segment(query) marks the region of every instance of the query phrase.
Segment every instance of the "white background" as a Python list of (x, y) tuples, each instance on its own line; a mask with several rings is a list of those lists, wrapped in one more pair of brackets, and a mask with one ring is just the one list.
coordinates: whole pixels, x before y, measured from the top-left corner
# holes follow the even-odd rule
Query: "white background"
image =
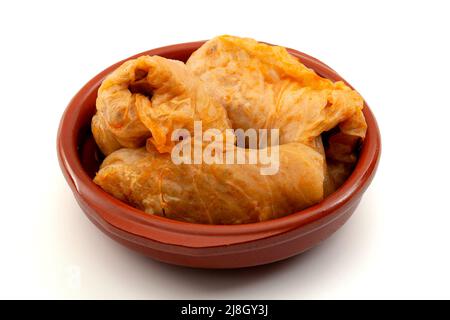
[[(122, 1), (99, 2), (2, 1), (0, 5), (0, 67), (1, 163), (0, 298), (213, 298), (288, 298), (450, 298), (450, 226), (449, 193), (450, 39), (450, 9), (447, 1), (401, 2), (323, 1), (179, 1)], [(170, 266), (150, 260), (113, 242), (89, 222), (77, 205), (59, 169), (55, 144), (58, 122), (69, 100), (90, 78), (113, 63), (136, 53), (160, 46), (209, 38), (224, 33), (249, 37), (294, 48), (319, 58), (339, 72), (365, 97), (379, 121), (383, 144), (383, 152), (378, 172), (358, 209), (347, 224), (322, 245), (300, 256), (267, 266), (235, 271), (209, 271)], [(74, 282), (72, 271), (80, 272), (80, 284)]]

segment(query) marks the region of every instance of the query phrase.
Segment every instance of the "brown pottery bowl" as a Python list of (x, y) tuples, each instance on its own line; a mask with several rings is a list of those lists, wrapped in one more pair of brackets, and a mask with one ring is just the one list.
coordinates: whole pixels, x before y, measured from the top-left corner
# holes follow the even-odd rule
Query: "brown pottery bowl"
[[(380, 156), (381, 146), (379, 130), (374, 116), (366, 104), (364, 113), (368, 126), (367, 136), (361, 148), (357, 165), (348, 180), (336, 191), (317, 204), (299, 212), (277, 219), (256, 223), (237, 225), (207, 225), (182, 222), (147, 214), (126, 204), (106, 193), (91, 180), (100, 164), (99, 152), (91, 135), (90, 124), (95, 111), (95, 102), (98, 89), (103, 79), (124, 61), (120, 61), (104, 70), (87, 83), (74, 97), (65, 110), (60, 123), (57, 139), (57, 151), (61, 169), (78, 203), (89, 219), (100, 229), (112, 238), (128, 247), (155, 259), (172, 264), (203, 268), (236, 268), (266, 264), (293, 256), (311, 248), (327, 238), (343, 225), (355, 210), (374, 176)], [(168, 46), (147, 51), (129, 58), (135, 58), (142, 55), (158, 55), (168, 58), (186, 61), (193, 51), (200, 47), (204, 42), (193, 42)], [(296, 50), (288, 49), (291, 54), (297, 57), (307, 66), (322, 76), (335, 81), (343, 79), (332, 69), (318, 60)]]

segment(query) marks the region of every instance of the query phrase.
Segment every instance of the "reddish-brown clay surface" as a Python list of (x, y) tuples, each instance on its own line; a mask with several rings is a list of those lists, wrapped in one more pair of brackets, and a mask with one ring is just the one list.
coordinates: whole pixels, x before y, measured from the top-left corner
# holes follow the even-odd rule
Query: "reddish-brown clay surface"
[[(379, 160), (381, 150), (380, 133), (375, 119), (367, 104), (363, 111), (368, 125), (367, 136), (362, 146), (358, 162), (349, 179), (335, 192), (318, 204), (299, 212), (274, 220), (256, 223), (239, 225), (205, 225), (181, 222), (147, 214), (128, 205), (114, 198), (93, 183), (92, 178), (100, 162), (99, 154), (90, 132), (90, 122), (95, 110), (95, 101), (98, 89), (105, 76), (120, 65), (121, 61), (104, 70), (87, 83), (75, 96), (69, 104), (62, 117), (57, 138), (57, 151), (61, 169), (81, 208), (92, 222), (110, 237), (132, 249), (139, 251), (155, 259), (173, 264), (205, 268), (234, 268), (260, 265), (284, 259), (300, 253), (312, 247), (328, 237), (347, 221), (359, 203), (363, 194), (373, 179)], [(158, 55), (168, 58), (186, 61), (190, 54), (205, 42), (192, 42), (154, 49), (134, 56), (129, 59), (144, 55)], [(299, 58), (307, 66), (313, 69), (322, 76), (334, 80), (343, 80), (336, 72), (318, 60), (296, 50), (288, 49), (290, 53)]]

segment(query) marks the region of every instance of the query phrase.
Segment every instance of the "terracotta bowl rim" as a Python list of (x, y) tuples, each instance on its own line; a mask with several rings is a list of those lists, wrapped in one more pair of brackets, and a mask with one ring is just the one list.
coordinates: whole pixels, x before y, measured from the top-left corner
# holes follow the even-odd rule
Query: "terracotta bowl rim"
[[(366, 138), (363, 144), (357, 164), (353, 172), (340, 188), (319, 203), (301, 211), (276, 219), (255, 223), (236, 225), (209, 225), (184, 222), (149, 214), (132, 207), (108, 194), (95, 184), (83, 168), (79, 157), (77, 137), (80, 127), (78, 116), (83, 107), (83, 103), (87, 96), (97, 89), (104, 77), (126, 60), (132, 59), (142, 55), (166, 55), (181, 50), (193, 52), (206, 41), (197, 41), (172, 45), (145, 51), (118, 62), (107, 68), (88, 81), (72, 99), (68, 105), (61, 119), (57, 137), (57, 152), (61, 168), (72, 190), (77, 196), (78, 201), (83, 201), (100, 215), (105, 221), (122, 230), (142, 237), (164, 243), (192, 247), (209, 247), (234, 244), (262, 239), (304, 226), (327, 216), (350, 203), (352, 199), (360, 197), (370, 183), (378, 165), (381, 149), (381, 138), (376, 120), (366, 102), (363, 111), (368, 125)], [(321, 75), (335, 81), (341, 80), (349, 84), (332, 69), (320, 61), (308, 55), (296, 50), (287, 48), (290, 53), (299, 58), (307, 66), (311, 68)], [(159, 230), (161, 234), (155, 234), (152, 230)]]

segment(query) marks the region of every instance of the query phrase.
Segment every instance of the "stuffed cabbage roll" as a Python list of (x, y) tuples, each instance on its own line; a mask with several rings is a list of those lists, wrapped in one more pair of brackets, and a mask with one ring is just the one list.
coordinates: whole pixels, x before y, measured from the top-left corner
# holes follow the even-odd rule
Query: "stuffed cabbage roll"
[(230, 127), (230, 123), (222, 106), (210, 96), (197, 76), (193, 75), (182, 62), (168, 59), (157, 56), (143, 56), (124, 63), (104, 80), (98, 91), (98, 97), (96, 102), (97, 112), (92, 122), (92, 130), (96, 141), (103, 153), (107, 155), (121, 147), (136, 148), (144, 146), (147, 138), (151, 138), (157, 149), (161, 152), (169, 152), (174, 145), (170, 138), (173, 131), (182, 128), (192, 131), (194, 120), (201, 120), (204, 128), (214, 128), (222, 131)]
[(276, 175), (261, 175), (260, 168), (265, 165), (261, 163), (248, 164), (249, 150), (242, 150), (245, 154), (247, 164), (174, 164), (169, 154), (162, 154), (150, 145), (146, 148), (134, 149), (121, 149), (114, 152), (105, 159), (94, 181), (106, 191), (121, 200), (148, 213), (184, 221), (209, 224), (234, 224), (256, 222), (280, 217), (300, 210), (319, 202), (323, 197), (323, 165), (324, 157), (313, 148), (300, 143), (291, 143), (279, 146), (279, 169)]
[(229, 36), (220, 36), (207, 42), (191, 55), (186, 65), (207, 84), (210, 91), (224, 106), (232, 123), (233, 128), (268, 128), (280, 130), (280, 144), (291, 142), (311, 142), (323, 132), (340, 125), (344, 133), (365, 137), (366, 125), (362, 114), (363, 100), (361, 96), (342, 82), (335, 82), (321, 77), (287, 52), (286, 48), (260, 43), (252, 39)]

